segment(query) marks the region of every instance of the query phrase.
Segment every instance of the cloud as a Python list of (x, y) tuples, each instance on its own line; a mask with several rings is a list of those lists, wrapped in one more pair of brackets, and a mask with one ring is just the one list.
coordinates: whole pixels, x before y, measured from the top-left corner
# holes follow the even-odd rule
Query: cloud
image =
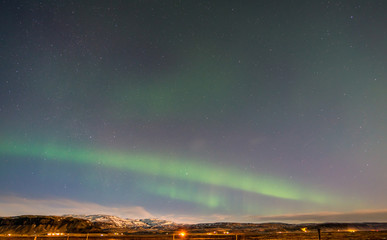
[(382, 209), (380, 210), (366, 210), (350, 212), (322, 212), (318, 213), (296, 214), (281, 215), (265, 216), (252, 216), (246, 218), (250, 221), (261, 222), (278, 222), (297, 223), (314, 222), (312, 223), (331, 222), (387, 222), (387, 209)]
[(198, 223), (223, 222), (235, 222), (235, 217), (231, 215), (214, 214), (210, 215), (199, 216), (189, 215), (181, 215), (169, 214), (167, 215), (163, 215), (159, 217), (162, 219), (166, 219), (179, 223), (193, 224)]
[(164, 215), (153, 215), (144, 208), (140, 206), (106, 206), (91, 202), (84, 202), (61, 198), (43, 199), (39, 199), (25, 198), (17, 196), (0, 196), (0, 216), (35, 215), (54, 215), (77, 214), (101, 214), (112, 215), (124, 218), (151, 218), (156, 217), (162, 219), (166, 219), (181, 223), (225, 222), (275, 222), (298, 223), (304, 223), (311, 222), (315, 223), (330, 222), (387, 222), (387, 209), (375, 210), (366, 210), (350, 212), (323, 212), (299, 214), (292, 214), (265, 216), (239, 216), (215, 214), (204, 216), (166, 214)]
[(24, 198), (16, 196), (0, 196), (0, 215), (3, 216), (30, 215), (53, 215), (76, 214), (101, 214), (112, 215), (125, 218), (149, 218), (154, 216), (141, 206), (104, 206), (96, 203), (88, 202), (83, 202), (67, 199), (38, 199)]

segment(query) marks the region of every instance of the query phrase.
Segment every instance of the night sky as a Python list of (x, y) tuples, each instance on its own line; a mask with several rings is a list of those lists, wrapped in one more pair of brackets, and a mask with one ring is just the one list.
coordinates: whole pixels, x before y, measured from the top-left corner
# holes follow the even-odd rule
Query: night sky
[(142, 1), (13, 1), (2, 0), (0, 8), (0, 216), (28, 214), (58, 215), (65, 214), (107, 214), (131, 218), (159, 218), (183, 222), (240, 221), (247, 222), (280, 221), (387, 221), (387, 1), (202, 1), (198, 0)]

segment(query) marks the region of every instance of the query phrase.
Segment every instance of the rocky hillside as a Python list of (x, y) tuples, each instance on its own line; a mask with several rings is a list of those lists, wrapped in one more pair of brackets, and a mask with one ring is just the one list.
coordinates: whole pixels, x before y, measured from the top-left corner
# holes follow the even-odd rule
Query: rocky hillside
[(71, 217), (83, 219), (88, 220), (103, 229), (135, 229), (139, 230), (146, 229), (161, 229), (159, 228), (168, 229), (173, 229), (181, 225), (172, 222), (164, 220), (156, 219), (125, 219), (114, 216), (108, 215), (65, 215), (65, 217)]
[(0, 218), (0, 234), (43, 234), (51, 232), (74, 233), (101, 232), (101, 228), (95, 226), (92, 222), (87, 220), (70, 217), (46, 216), (37, 216), (25, 215), (27, 216), (8, 217), (4, 217)]
[(205, 223), (188, 225), (178, 224), (164, 220), (154, 219), (124, 219), (113, 216), (105, 215), (68, 215), (66, 216), (28, 216), (6, 217), (0, 218), (0, 234), (46, 234), (51, 232), (60, 233), (114, 233), (119, 232), (123, 233), (172, 232), (182, 228), (190, 232), (203, 233), (214, 232), (218, 233), (231, 232), (259, 233), (264, 232), (300, 232), (304, 230), (309, 231), (316, 231), (320, 229), (324, 232), (351, 231), (387, 231), (387, 223), (331, 223), (317, 224), (313, 223), (307, 224), (266, 223), (256, 224), (258, 223), (232, 223), (228, 222), (212, 223)]
[(177, 229), (180, 225), (169, 221), (156, 219), (123, 219), (118, 217), (106, 215), (76, 215), (54, 216), (42, 216), (24, 215), (26, 216), (4, 217), (0, 218), (0, 234), (46, 234), (51, 232), (60, 233), (100, 233), (119, 232), (152, 231), (162, 230), (171, 231)]

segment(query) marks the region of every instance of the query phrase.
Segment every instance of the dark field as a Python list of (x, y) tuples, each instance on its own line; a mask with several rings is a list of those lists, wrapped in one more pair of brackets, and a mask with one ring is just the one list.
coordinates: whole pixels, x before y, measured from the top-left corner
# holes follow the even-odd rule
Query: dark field
[[(34, 236), (0, 236), (0, 240), (87, 240), (159, 240), (186, 240), (184, 239), (197, 240), (261, 240), (259, 239), (268, 240), (318, 240), (318, 234), (317, 233), (272, 233), (250, 234), (239, 234), (217, 235), (195, 234), (188, 234), (184, 237), (170, 234), (168, 235), (159, 235), (161, 234), (148, 235), (115, 236), (69, 236), (71, 237), (63, 236), (54, 237), (50, 236), (39, 236), (35, 238)], [(379, 231), (381, 232), (373, 231), (361, 231), (357, 232), (321, 232), (321, 240), (353, 240), (357, 239), (372, 240), (380, 240), (387, 239), (387, 231)]]

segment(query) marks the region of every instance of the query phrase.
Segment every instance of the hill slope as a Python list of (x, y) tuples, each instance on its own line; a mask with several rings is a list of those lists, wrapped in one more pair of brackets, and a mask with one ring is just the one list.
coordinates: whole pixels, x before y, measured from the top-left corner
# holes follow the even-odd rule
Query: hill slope
[(10, 217), (6, 217), (0, 218), (0, 233), (5, 234), (43, 234), (51, 232), (63, 232), (61, 233), (69, 232), (74, 233), (97, 232), (101, 232), (102, 230), (90, 221), (83, 219), (76, 218), (70, 217), (46, 216), (38, 216), (26, 215), (24, 216)]
[(113, 216), (105, 215), (77, 215), (55, 216), (44, 216), (24, 215), (26, 216), (6, 217), (0, 217), (0, 234), (46, 234), (51, 232), (62, 233), (85, 233), (134, 232), (145, 232), (149, 231), (156, 232), (160, 232), (165, 231), (170, 232), (175, 231), (180, 228), (183, 228), (190, 232), (204, 233), (205, 232), (243, 232), (247, 233), (272, 232), (300, 232), (303, 227), (310, 231), (316, 231), (318, 228), (325, 232), (350, 231), (377, 231), (387, 230), (387, 223), (334, 223), (314, 224), (316, 223), (302, 224), (270, 223), (263, 223), (259, 224), (253, 223), (238, 223), (222, 222), (218, 223), (184, 224), (178, 224), (164, 220), (154, 219), (124, 219)]

